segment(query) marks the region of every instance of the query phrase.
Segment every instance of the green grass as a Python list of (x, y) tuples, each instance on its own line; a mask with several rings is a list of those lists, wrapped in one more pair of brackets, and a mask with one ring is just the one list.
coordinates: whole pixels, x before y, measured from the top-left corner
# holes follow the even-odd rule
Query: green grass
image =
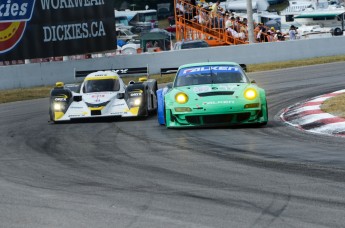
[[(254, 72), (270, 70), (281, 69), (285, 68), (303, 66), (336, 62), (345, 61), (345, 55), (343, 56), (338, 56), (322, 57), (310, 59), (298, 60), (282, 62), (278, 62), (261, 64), (253, 64), (247, 65), (247, 72)], [(27, 88), (11, 90), (4, 90), (0, 91), (0, 103), (14, 102), (15, 101), (26, 100), (49, 97), (50, 91), (53, 87), (53, 86), (36, 87), (32, 88)], [(175, 74), (171, 74), (167, 75), (163, 75), (162, 77), (159, 75), (151, 75), (150, 78), (157, 79), (159, 84), (163, 83), (167, 83), (173, 81)], [(137, 81), (138, 77), (125, 77), (124, 80), (126, 84), (131, 80)]]
[(328, 99), (322, 103), (321, 108), (321, 110), (325, 112), (330, 113), (333, 115), (345, 118), (345, 94), (342, 94), (335, 97)]

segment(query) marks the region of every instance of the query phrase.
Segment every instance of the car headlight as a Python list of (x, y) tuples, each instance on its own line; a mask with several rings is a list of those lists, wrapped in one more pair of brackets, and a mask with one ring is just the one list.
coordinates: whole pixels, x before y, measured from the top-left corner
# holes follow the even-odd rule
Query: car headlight
[(184, 104), (188, 102), (188, 98), (187, 94), (180, 92), (182, 93), (177, 93), (175, 96), (175, 98), (176, 102), (180, 104)]
[(142, 99), (138, 98), (134, 100), (134, 104), (135, 106), (139, 106), (141, 104), (141, 100)]
[(53, 105), (55, 111), (61, 111), (63, 109), (63, 105), (60, 103), (54, 103), (54, 107)]
[(258, 95), (256, 90), (252, 88), (248, 88), (250, 89), (245, 90), (244, 95), (245, 98), (249, 100), (252, 100), (256, 98), (257, 96)]

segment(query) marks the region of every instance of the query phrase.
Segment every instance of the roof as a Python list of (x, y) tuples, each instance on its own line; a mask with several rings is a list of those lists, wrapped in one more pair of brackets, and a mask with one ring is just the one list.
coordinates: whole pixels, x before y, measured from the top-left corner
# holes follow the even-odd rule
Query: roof
[(345, 13), (345, 11), (338, 11), (334, 12), (326, 11), (324, 12), (317, 12), (303, 13), (294, 17), (295, 18), (307, 18), (324, 17), (335, 17), (344, 13)]
[(199, 42), (208, 43), (204, 40), (186, 40), (182, 41), (175, 42), (177, 43), (182, 43), (180, 44), (185, 43), (201, 43)]
[(159, 32), (149, 32), (151, 33), (147, 33), (143, 35), (142, 35), (140, 39), (143, 41), (146, 40), (162, 40), (169, 39), (169, 35)]
[(182, 68), (192, 67), (199, 66), (213, 66), (224, 65), (228, 65), (241, 66), (237, 63), (233, 62), (198, 62), (200, 63), (195, 63), (187, 64), (180, 66), (179, 69)]
[(97, 80), (114, 79), (119, 79), (119, 77), (117, 73), (113, 71), (96, 71), (98, 72), (94, 72), (87, 75), (85, 79), (86, 81), (91, 80)]

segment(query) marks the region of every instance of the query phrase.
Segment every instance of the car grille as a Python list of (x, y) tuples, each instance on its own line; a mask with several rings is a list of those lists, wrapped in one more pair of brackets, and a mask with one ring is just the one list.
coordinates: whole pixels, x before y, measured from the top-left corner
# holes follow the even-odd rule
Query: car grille
[(190, 116), (186, 116), (186, 120), (190, 123), (189, 124), (199, 125), (197, 124), (206, 124), (204, 125), (211, 124), (216, 124), (233, 123), (242, 122), (248, 120), (250, 116), (250, 113), (241, 113), (237, 114), (230, 114), (214, 115), (210, 115)]
[(214, 92), (209, 92), (199, 93), (198, 96), (203, 97), (209, 96), (213, 96), (228, 95), (232, 95), (235, 93), (232, 91), (216, 91)]
[(100, 115), (101, 115), (101, 110), (91, 110), (91, 116)]

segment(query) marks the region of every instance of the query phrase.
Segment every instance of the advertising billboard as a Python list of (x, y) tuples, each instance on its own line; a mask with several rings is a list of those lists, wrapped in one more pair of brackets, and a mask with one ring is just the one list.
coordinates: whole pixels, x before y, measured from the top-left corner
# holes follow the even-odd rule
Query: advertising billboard
[(113, 1), (109, 0), (0, 0), (0, 61), (15, 60), (64, 56), (100, 52), (110, 50), (114, 50), (116, 47), (115, 23)]

